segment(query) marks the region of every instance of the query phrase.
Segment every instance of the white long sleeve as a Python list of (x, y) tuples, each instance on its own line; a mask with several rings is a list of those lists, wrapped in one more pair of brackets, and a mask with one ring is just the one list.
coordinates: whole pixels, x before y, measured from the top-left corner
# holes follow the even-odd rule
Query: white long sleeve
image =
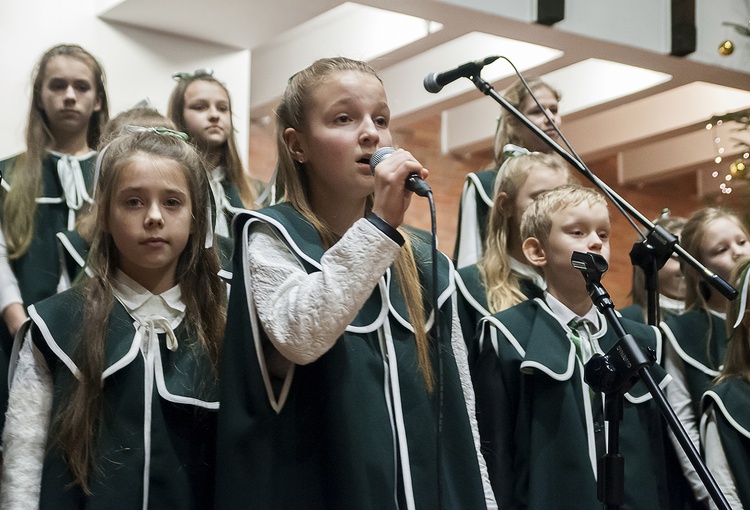
[[(665, 395), (695, 447), (700, 451), (700, 438), (698, 418), (693, 410), (692, 401), (684, 371), (684, 362), (668, 340), (665, 344), (665, 370), (674, 378), (665, 390)], [(710, 498), (708, 492), (695, 469), (679, 443), (675, 435), (669, 429), (669, 437), (678, 458), (684, 474), (697, 500), (706, 503)]]
[(2, 228), (0, 228), (0, 312), (4, 311), (10, 304), (16, 303), (23, 304), (23, 302), (18, 282), (11, 268), (7, 255), (7, 245)]
[[(721, 490), (725, 496), (730, 506), (733, 510), (743, 510), (743, 506), (740, 500), (737, 492), (735, 480), (728, 463), (721, 441), (716, 422), (715, 409), (712, 405), (707, 412), (701, 425), (701, 433), (705, 447), (705, 461), (707, 466)], [(718, 508), (711, 499), (709, 503), (711, 510)]]
[(460, 239), (456, 254), (454, 254), (457, 269), (459, 269), (476, 263), (481, 259), (483, 252), (483, 241), (477, 217), (477, 204), (479, 199), (477, 188), (473, 181), (467, 179), (462, 190), (461, 201), (461, 210)]
[(288, 360), (301, 365), (315, 361), (332, 347), (358, 313), (388, 268), (396, 258), (401, 247), (367, 220), (359, 219), (321, 259), (321, 271), (308, 274), (287, 246), (276, 235), (270, 227), (263, 225), (253, 230), (248, 239), (249, 269), (255, 307), (264, 330), (275, 347)]
[(21, 348), (9, 399), (3, 438), (4, 454), (2, 470), (2, 486), (0, 498), (0, 507), (17, 510), (35, 509), (39, 507), (42, 472), (49, 425), (53, 394), (53, 382), (42, 355), (33, 346), (30, 333), (28, 332)]

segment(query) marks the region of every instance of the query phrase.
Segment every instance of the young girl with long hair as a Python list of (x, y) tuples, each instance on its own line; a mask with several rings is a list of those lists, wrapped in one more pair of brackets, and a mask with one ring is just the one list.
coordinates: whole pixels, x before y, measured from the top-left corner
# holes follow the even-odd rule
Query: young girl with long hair
[(730, 281), (740, 293), (740, 297), (727, 307), (727, 333), (728, 337), (725, 362), (720, 374), (715, 383), (703, 396), (702, 407), (704, 413), (701, 422), (701, 436), (706, 463), (732, 508), (750, 508), (750, 431), (750, 356), (750, 317), (747, 312), (750, 257), (744, 257), (738, 263)]
[(482, 317), (502, 311), (530, 298), (541, 296), (544, 289), (544, 283), (540, 273), (528, 264), (522, 250), (522, 241), (520, 231), (520, 221), (524, 211), (540, 193), (570, 182), (571, 178), (568, 167), (558, 155), (520, 151), (504, 162), (495, 182), (494, 203), (490, 210), (488, 230), (483, 257), (478, 263), (459, 269), (460, 277), (457, 281), (459, 313), (464, 336), (470, 351), (477, 326)]
[[(453, 257), (457, 267), (461, 268), (479, 261), (483, 253), (485, 239), (487, 235), (489, 210), (492, 206), (494, 183), (499, 170), (505, 160), (519, 147), (534, 152), (552, 153), (552, 149), (533, 132), (504, 109), (500, 114), (494, 140), (494, 165), (489, 169), (467, 175), (462, 192), (459, 213), (459, 224)], [(538, 105), (520, 79), (502, 93), (503, 97), (533, 123), (555, 141), (559, 142), (559, 135), (553, 125), (560, 126), (561, 120), (558, 111), (558, 104), (561, 98), (561, 94), (548, 84), (537, 78), (527, 80), (529, 87), (539, 101)], [(545, 111), (552, 121), (547, 118)]]
[[(663, 321), (672, 315), (681, 315), (685, 310), (685, 295), (686, 291), (685, 280), (679, 260), (676, 256), (671, 256), (658, 271), (657, 276), (658, 280), (660, 316)], [(646, 287), (646, 276), (644, 271), (640, 266), (633, 265), (631, 293), (632, 305), (619, 310), (622, 315), (633, 320), (646, 322), (648, 314), (648, 295)], [(665, 213), (654, 221), (654, 224), (662, 227), (674, 235), (679, 237), (686, 222), (686, 218), (668, 215), (669, 210), (665, 208)]]
[[(235, 267), (223, 364), (217, 464), (217, 499), (220, 508), (481, 508), (495, 506), (479, 449), (473, 399), (464, 346), (454, 304), (450, 260), (440, 256), (438, 289), (433, 286), (430, 247), (399, 228), (412, 195), (403, 184), (411, 172), (426, 178), (427, 170), (409, 153), (399, 149), (370, 171), (369, 159), (378, 148), (392, 145), (389, 108), (381, 81), (368, 64), (345, 58), (321, 59), (292, 77), (277, 109), (279, 174), (287, 202), (259, 211), (249, 212), (235, 220)], [(433, 293), (438, 295), (440, 310), (431, 309)]]
[(29, 307), (30, 326), (24, 337), (10, 397), (4, 441), (2, 508), (149, 508), (210, 508), (213, 500), (213, 477), (216, 412), (218, 405), (218, 361), (225, 323), (226, 286), (218, 276), (219, 266), (215, 247), (206, 248), (206, 237), (211, 228), (208, 212), (210, 189), (200, 157), (190, 145), (176, 135), (148, 131), (125, 134), (115, 139), (103, 153), (96, 194), (97, 223), (89, 256), (90, 276), (68, 290)]
[(216, 211), (215, 224), (216, 233), (228, 236), (231, 219), (240, 209), (256, 209), (255, 201), (258, 197), (260, 184), (250, 179), (246, 173), (239, 155), (232, 118), (231, 98), (225, 85), (214, 77), (212, 70), (203, 69), (192, 73), (176, 73), (174, 76), (177, 82), (169, 100), (168, 117), (176, 124), (177, 128), (187, 133), (205, 159), (210, 176)]
[(0, 170), (3, 176), (3, 188), (0, 194), (3, 232), (6, 254), (12, 274), (2, 271), (0, 307), (9, 333), (14, 334), (26, 318), (25, 307), (66, 288), (70, 284), (61, 281), (61, 266), (56, 247), (56, 233), (73, 227), (76, 215), (89, 204), (95, 157), (101, 131), (108, 119), (108, 105), (102, 67), (92, 55), (78, 45), (62, 44), (49, 49), (41, 58), (34, 71), (31, 103), (26, 133), (26, 152), (0, 162)]
[[(699, 446), (699, 430), (700, 404), (703, 393), (707, 390), (713, 379), (719, 375), (725, 357), (727, 342), (725, 314), (727, 300), (715, 290), (711, 289), (696, 271), (690, 267), (685, 267), (686, 313), (669, 318), (661, 325), (667, 338), (665, 367), (674, 380), (665, 388), (666, 396), (695, 445)], [(708, 207), (693, 213), (685, 224), (680, 239), (681, 246), (700, 262), (723, 279), (729, 281), (740, 257), (750, 254), (750, 237), (746, 226), (737, 215), (726, 209)], [(675, 438), (671, 436), (684, 473), (698, 501), (708, 504), (708, 493)]]
[[(78, 216), (74, 229), (62, 231), (57, 233), (64, 277), (73, 282), (85, 272), (88, 253), (96, 224), (96, 213), (90, 206)], [(144, 106), (137, 106), (119, 113), (110, 119), (104, 127), (101, 136), (99, 150), (111, 143), (114, 139), (133, 127), (155, 127), (176, 130), (174, 123), (152, 107)]]

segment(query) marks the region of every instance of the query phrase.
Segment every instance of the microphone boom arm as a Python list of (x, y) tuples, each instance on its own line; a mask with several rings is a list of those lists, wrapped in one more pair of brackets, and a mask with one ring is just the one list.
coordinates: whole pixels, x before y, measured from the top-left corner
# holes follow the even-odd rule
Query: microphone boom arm
[[(654, 224), (600, 179), (581, 161), (573, 156), (553, 140), (513, 106), (508, 101), (495, 91), (493, 87), (478, 74), (469, 77), (479, 90), (492, 98), (541, 139), (589, 180), (607, 196), (623, 214), (634, 218), (651, 232), (654, 228)], [(738, 294), (734, 288), (718, 276), (710, 271), (677, 243), (672, 248), (680, 258), (699, 272), (705, 281), (729, 300), (734, 300)]]

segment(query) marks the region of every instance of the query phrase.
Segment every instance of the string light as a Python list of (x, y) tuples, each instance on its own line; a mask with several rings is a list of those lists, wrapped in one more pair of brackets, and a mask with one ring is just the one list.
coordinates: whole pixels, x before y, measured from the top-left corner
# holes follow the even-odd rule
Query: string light
[[(750, 152), (748, 144), (728, 136), (723, 136), (722, 129), (724, 120), (733, 121), (730, 125), (730, 131), (746, 130), (750, 125), (750, 107), (739, 111), (726, 113), (721, 115), (714, 116), (706, 123), (705, 128), (709, 133), (713, 142), (715, 167), (711, 172), (711, 177), (717, 180), (718, 188), (722, 194), (731, 194), (734, 189), (727, 184), (738, 179), (742, 181), (750, 180)], [(735, 157), (732, 153), (739, 148), (743, 151), (742, 155)], [(723, 165), (725, 156), (730, 156), (734, 161), (727, 161), (728, 165)], [(735, 124), (745, 126), (737, 128)], [(750, 35), (750, 29), (746, 35)], [(725, 147), (726, 142), (730, 145)]]

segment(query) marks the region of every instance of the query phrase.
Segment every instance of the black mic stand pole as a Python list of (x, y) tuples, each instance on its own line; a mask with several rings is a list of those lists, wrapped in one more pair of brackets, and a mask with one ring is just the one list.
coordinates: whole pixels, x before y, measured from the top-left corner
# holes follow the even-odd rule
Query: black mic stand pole
[(660, 314), (658, 276), (658, 272), (672, 255), (677, 238), (660, 225), (655, 225), (643, 241), (634, 244), (629, 255), (633, 265), (641, 268), (645, 276), (645, 287), (647, 299), (647, 324), (654, 326), (659, 326), (661, 319)]
[[(559, 145), (496, 92), (493, 87), (478, 74), (469, 77), (479, 90), (492, 98), (535, 134), (588, 179), (606, 195), (624, 215), (633, 217), (650, 231), (654, 230), (654, 224), (644, 216), (601, 180), (588, 168)], [(673, 248), (680, 258), (697, 270), (702, 276), (704, 280), (729, 300), (737, 298), (737, 291), (718, 276), (711, 272), (677, 243)]]

